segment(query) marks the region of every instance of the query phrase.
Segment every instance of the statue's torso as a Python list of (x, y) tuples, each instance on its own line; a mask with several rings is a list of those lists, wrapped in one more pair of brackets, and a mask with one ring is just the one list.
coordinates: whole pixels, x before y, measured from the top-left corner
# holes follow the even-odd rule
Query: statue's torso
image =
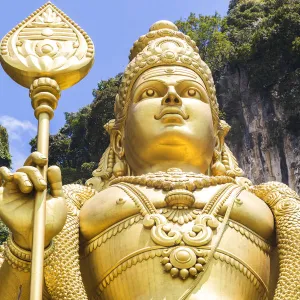
[[(137, 204), (131, 198), (129, 193), (120, 188), (112, 186), (101, 192), (85, 203), (81, 211), (80, 220), (80, 227), (84, 242), (81, 248), (82, 257), (81, 261), (82, 273), (88, 296), (103, 299), (179, 299), (193, 284), (197, 278), (190, 276), (184, 280), (179, 277), (173, 278), (169, 273), (164, 271), (165, 266), (161, 262), (164, 256), (174, 259), (180, 249), (195, 249), (203, 253), (198, 258), (202, 256), (206, 259), (211, 251), (211, 245), (215, 243), (218, 235), (215, 231), (211, 242), (195, 247), (183, 244), (171, 247), (162, 245), (154, 241), (151, 237), (151, 229), (147, 229), (143, 224), (143, 217)], [(238, 197), (239, 201), (233, 205), (228, 224), (213, 256), (198, 284), (189, 297), (196, 299), (264, 299), (269, 285), (270, 277), (270, 247), (268, 243), (274, 230), (274, 225), (272, 213), (264, 202), (252, 194), (244, 190)], [(195, 202), (190, 209), (176, 209), (168, 207), (164, 199), (166, 193), (158, 189), (143, 187), (138, 187), (154, 205), (159, 213), (167, 218), (169, 223), (182, 232), (186, 232), (192, 229), (196, 217), (207, 201), (212, 198), (222, 189), (224, 185), (218, 185), (194, 191)], [(217, 216), (218, 220), (222, 222), (227, 206), (233, 199), (229, 196), (224, 205)], [(164, 253), (169, 250), (168, 254)]]

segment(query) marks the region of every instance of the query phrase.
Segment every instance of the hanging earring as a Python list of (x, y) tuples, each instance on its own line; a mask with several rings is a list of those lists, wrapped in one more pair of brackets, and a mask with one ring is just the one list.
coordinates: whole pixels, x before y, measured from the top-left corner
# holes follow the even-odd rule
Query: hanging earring
[(213, 176), (221, 176), (226, 174), (226, 168), (222, 162), (221, 161), (221, 153), (217, 150), (215, 148), (213, 155), (213, 162), (214, 162), (211, 168), (211, 172)]
[(113, 175), (116, 177), (124, 176), (126, 172), (126, 168), (125, 163), (121, 160), (117, 159), (117, 161), (113, 167)]

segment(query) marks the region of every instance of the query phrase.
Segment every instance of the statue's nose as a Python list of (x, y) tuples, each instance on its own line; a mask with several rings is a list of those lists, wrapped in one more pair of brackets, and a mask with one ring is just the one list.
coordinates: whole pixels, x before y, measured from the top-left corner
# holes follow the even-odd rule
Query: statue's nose
[(163, 98), (161, 104), (162, 105), (177, 106), (181, 106), (182, 104), (182, 100), (181, 98), (176, 91), (174, 87), (175, 86), (170, 86), (166, 94)]

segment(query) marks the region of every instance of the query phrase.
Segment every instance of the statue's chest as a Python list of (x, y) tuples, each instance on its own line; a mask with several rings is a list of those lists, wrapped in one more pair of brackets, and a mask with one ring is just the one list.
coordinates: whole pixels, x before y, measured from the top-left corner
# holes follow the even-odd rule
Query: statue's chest
[(269, 239), (273, 232), (274, 228), (274, 222), (272, 213), (266, 204), (260, 199), (254, 195), (244, 190), (240, 190), (235, 186), (226, 185), (214, 186), (195, 191), (192, 193), (185, 190), (178, 190), (167, 192), (161, 190), (139, 186), (125, 185), (117, 185), (106, 190), (109, 194), (106, 198), (95, 197), (86, 203), (82, 211), (84, 212), (81, 216), (81, 223), (86, 224), (80, 228), (84, 227), (83, 236), (89, 240), (115, 224), (125, 219), (138, 214), (142, 216), (153, 214), (159, 214), (163, 217), (170, 223), (177, 227), (181, 226), (186, 227), (188, 223), (192, 223), (202, 214), (204, 209), (206, 214), (211, 214), (218, 218), (223, 217), (226, 213), (228, 206), (232, 205), (229, 218), (233, 221), (237, 222), (261, 236), (265, 239)]
[[(121, 185), (111, 188), (110, 192), (116, 196), (113, 201), (108, 198), (98, 201), (98, 206), (91, 205), (97, 203), (96, 198), (92, 199), (89, 215), (84, 211), (84, 216), (94, 217), (89, 224), (91, 239), (82, 245), (82, 267), (83, 277), (94, 279), (85, 282), (88, 294), (93, 295), (96, 285), (99, 293), (108, 292), (106, 286), (119, 277), (121, 273), (128, 274), (128, 281), (132, 276), (127, 271), (136, 265), (135, 274), (139, 273), (148, 274), (149, 268), (158, 276), (165, 280), (171, 279), (173, 275), (185, 280), (188, 276), (191, 280), (201, 274), (212, 250), (216, 244), (215, 255), (236, 265), (241, 264), (240, 268), (250, 266), (249, 271), (253, 269), (260, 274), (264, 282), (268, 282), (268, 258), (269, 246), (265, 239), (269, 237), (273, 230), (273, 220), (272, 215), (268, 208), (260, 199), (234, 186), (219, 186), (203, 189), (190, 194), (185, 191), (168, 193), (158, 190), (140, 187), (135, 189), (125, 185)], [(222, 267), (216, 261), (213, 271), (216, 275), (212, 276), (227, 278), (232, 272), (230, 268), (221, 274)], [(172, 285), (172, 290), (179, 289), (175, 294), (180, 294), (185, 285)], [(134, 284), (134, 291), (140, 286), (135, 279)], [(146, 294), (153, 297), (153, 292), (150, 288)], [(164, 274), (163, 270), (170, 272), (171, 276)], [(147, 287), (150, 280), (141, 284)], [(214, 282), (210, 281), (214, 290)], [(174, 280), (169, 283), (174, 284)]]

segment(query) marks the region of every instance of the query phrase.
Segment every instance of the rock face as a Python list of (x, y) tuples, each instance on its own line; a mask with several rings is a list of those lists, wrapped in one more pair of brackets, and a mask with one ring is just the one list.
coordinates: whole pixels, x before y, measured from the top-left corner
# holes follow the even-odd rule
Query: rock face
[[(300, 191), (300, 160), (299, 141), (300, 125), (296, 115), (300, 113), (285, 109), (282, 104), (282, 94), (281, 90), (283, 83), (279, 83), (268, 87), (254, 88), (252, 87), (245, 67), (228, 65), (217, 82), (217, 92), (221, 110), (224, 112), (226, 120), (232, 127), (227, 137), (227, 143), (238, 160), (241, 168), (245, 171), (246, 176), (255, 184), (270, 181), (279, 181), (289, 185), (293, 189), (299, 193)], [(288, 78), (285, 80), (299, 80), (294, 78)], [(288, 84), (286, 88), (290, 88)]]

